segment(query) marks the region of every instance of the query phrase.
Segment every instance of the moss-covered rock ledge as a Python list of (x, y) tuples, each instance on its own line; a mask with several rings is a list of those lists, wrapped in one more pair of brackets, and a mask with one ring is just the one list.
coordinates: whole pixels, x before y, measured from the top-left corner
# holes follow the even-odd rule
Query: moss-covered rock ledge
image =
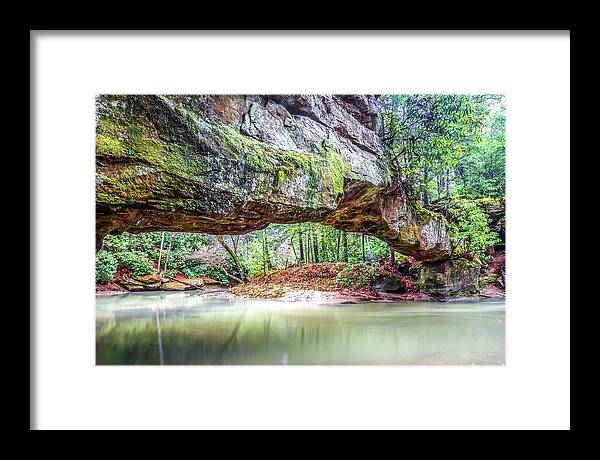
[(403, 191), (390, 186), (387, 169), (380, 158), (381, 151), (377, 134), (379, 116), (374, 96), (173, 96), (98, 96), (96, 103), (96, 167), (97, 242), (99, 247), (105, 234), (162, 230), (227, 234), (243, 233), (265, 227), (270, 223), (320, 222), (348, 231), (360, 232), (381, 238), (398, 251), (422, 261), (439, 261), (447, 259), (450, 251), (445, 217), (413, 204)]

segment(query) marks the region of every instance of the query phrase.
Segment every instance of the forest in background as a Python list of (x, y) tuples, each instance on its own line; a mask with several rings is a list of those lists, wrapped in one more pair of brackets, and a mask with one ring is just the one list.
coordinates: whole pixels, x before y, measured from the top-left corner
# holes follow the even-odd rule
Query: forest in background
[[(406, 190), (424, 207), (442, 206), (449, 216), (450, 236), (453, 248), (453, 257), (461, 257), (483, 264), (488, 260), (487, 250), (499, 241), (498, 232), (489, 227), (489, 220), (481, 205), (482, 200), (503, 200), (505, 185), (505, 108), (503, 96), (494, 95), (386, 95), (378, 97), (382, 112), (380, 136), (384, 144), (384, 160), (388, 167), (389, 180)], [(344, 264), (338, 274), (340, 285), (365, 282), (371, 267), (388, 259), (394, 263), (407, 258), (390, 250), (388, 244), (374, 237), (342, 231), (316, 223), (272, 224), (264, 229), (237, 236), (218, 236), (195, 233), (154, 232), (135, 234), (108, 235), (96, 255), (96, 283), (108, 284), (118, 269), (126, 269), (139, 276), (157, 273), (172, 276), (181, 273), (188, 278), (207, 277), (226, 285), (239, 283), (294, 264), (333, 262)], [(360, 279), (346, 275), (356, 273), (357, 267), (364, 276)]]

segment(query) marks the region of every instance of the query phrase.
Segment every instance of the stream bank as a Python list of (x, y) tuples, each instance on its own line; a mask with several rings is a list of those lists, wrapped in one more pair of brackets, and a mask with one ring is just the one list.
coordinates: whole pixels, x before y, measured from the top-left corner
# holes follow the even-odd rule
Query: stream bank
[(477, 300), (481, 298), (504, 298), (504, 268), (505, 260), (504, 249), (490, 254), (490, 261), (485, 265), (477, 265), (463, 259), (453, 260), (440, 264), (439, 268), (432, 269), (432, 265), (421, 265), (413, 260), (398, 264), (392, 264), (388, 262), (369, 264), (350, 264), (331, 262), (295, 265), (254, 278), (245, 283), (230, 288), (233, 294), (250, 299), (278, 299), (286, 301), (308, 301), (352, 303), (371, 301), (375, 302), (462, 301)]
[(411, 261), (399, 264), (381, 263), (351, 263), (327, 262), (293, 265), (251, 279), (230, 289), (209, 277), (186, 278), (180, 271), (172, 276), (163, 274), (134, 275), (130, 269), (120, 268), (108, 284), (96, 284), (96, 296), (104, 296), (132, 292), (161, 291), (185, 291), (198, 290), (212, 292), (227, 292), (227, 296), (250, 299), (275, 299), (292, 302), (356, 303), (361, 302), (391, 302), (466, 301), (484, 298), (501, 298), (505, 297), (504, 280), (505, 255), (503, 249), (491, 254), (490, 261), (484, 266), (475, 266), (460, 260), (447, 261), (434, 270), (431, 265), (422, 266)]

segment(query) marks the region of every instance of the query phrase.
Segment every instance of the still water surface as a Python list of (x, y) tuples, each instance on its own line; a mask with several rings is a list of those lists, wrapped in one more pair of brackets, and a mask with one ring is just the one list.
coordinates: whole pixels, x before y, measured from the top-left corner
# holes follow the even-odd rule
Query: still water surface
[(504, 364), (505, 322), (504, 300), (495, 300), (461, 303), (374, 303), (323, 305), (312, 303), (254, 300), (232, 300), (196, 292), (153, 292), (117, 295), (97, 298), (96, 313), (96, 363), (102, 365), (138, 364), (147, 365), (173, 364), (177, 365), (218, 364), (394, 364), (493, 365)]

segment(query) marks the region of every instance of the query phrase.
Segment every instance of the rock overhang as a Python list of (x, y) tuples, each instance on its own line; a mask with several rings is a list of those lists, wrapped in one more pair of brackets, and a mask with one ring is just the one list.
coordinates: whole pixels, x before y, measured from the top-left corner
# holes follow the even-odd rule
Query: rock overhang
[(298, 95), (294, 96), (120, 96), (97, 97), (96, 179), (97, 243), (108, 233), (166, 230), (201, 232), (217, 234), (238, 234), (266, 227), (270, 223), (320, 222), (344, 230), (373, 235), (387, 242), (397, 251), (424, 261), (443, 260), (449, 258), (450, 246), (444, 217), (421, 208), (408, 192), (390, 183), (379, 137), (380, 117), (375, 96)]

